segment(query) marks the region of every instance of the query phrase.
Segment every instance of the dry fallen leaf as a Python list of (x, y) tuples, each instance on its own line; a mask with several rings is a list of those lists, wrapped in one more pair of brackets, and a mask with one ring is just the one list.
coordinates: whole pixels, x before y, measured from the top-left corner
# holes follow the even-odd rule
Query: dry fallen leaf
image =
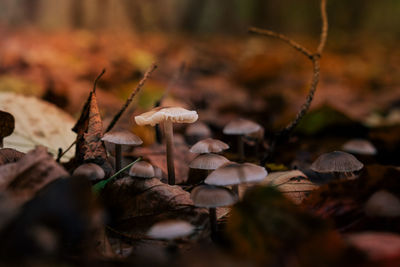
[(6, 148), (2, 148), (4, 149), (0, 149), (0, 165), (6, 164), (8, 163), (12, 163), (17, 161), (25, 155), (25, 153), (20, 152), (14, 149)]
[(63, 176), (68, 176), (68, 173), (64, 170), (62, 166), (55, 162), (55, 161), (47, 151), (46, 147), (37, 147), (37, 148), (29, 152), (15, 163), (9, 163), (0, 166), (0, 191), (5, 191), (15, 198), (17, 202), (21, 203), (30, 199), (35, 195), (37, 191), (50, 182)]
[[(56, 155), (59, 148), (67, 148), (75, 139), (75, 135), (71, 130), (74, 122), (71, 116), (49, 103), (33, 97), (29, 97), (9, 92), (0, 92), (0, 109), (11, 113), (15, 119), (15, 129), (12, 135), (4, 139), (4, 146), (13, 148), (22, 152), (27, 152), (38, 145), (42, 145), (48, 147), (49, 152)], [(66, 154), (64, 159), (68, 159), (74, 156), (74, 148)]]
[(115, 224), (120, 230), (135, 234), (145, 233), (151, 225), (159, 221), (169, 219), (180, 219), (188, 221), (194, 225), (203, 227), (208, 222), (207, 218), (208, 214), (206, 209), (198, 208), (194, 207), (190, 194), (177, 185), (173, 186), (163, 183), (157, 178), (145, 179), (141, 179), (129, 177), (124, 177), (107, 186), (102, 193), (103, 200), (111, 211), (113, 211), (112, 216)]
[(85, 162), (91, 162), (95, 163), (99, 165), (103, 165), (107, 158), (107, 155), (105, 146), (101, 139), (103, 135), (102, 132), (103, 130), (102, 121), (97, 103), (95, 91), (91, 91), (87, 101), (84, 106), (80, 118), (72, 130), (77, 133), (76, 154), (75, 159), (78, 164), (81, 164)]
[(293, 201), (294, 203), (299, 204), (306, 198), (308, 193), (318, 188), (318, 186), (310, 181), (305, 174), (298, 170), (294, 170), (290, 171), (286, 171), (276, 172), (269, 173), (265, 180), (263, 180), (261, 184), (266, 185), (270, 185), (275, 187), (280, 191), (287, 197)]

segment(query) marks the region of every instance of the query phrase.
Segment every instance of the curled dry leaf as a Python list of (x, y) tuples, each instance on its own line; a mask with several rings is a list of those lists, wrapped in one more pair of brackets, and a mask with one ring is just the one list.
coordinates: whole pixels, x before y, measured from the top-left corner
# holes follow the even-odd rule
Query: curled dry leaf
[(6, 164), (0, 166), (0, 190), (8, 193), (12, 196), (15, 197), (18, 202), (22, 203), (32, 198), (36, 193), (40, 189), (47, 184), (58, 178), (69, 175), (68, 174), (61, 165), (57, 164), (45, 147), (37, 147), (37, 148), (29, 152), (17, 162)]
[(10, 113), (2, 111), (0, 111), (0, 147), (4, 146), (3, 145), (3, 138), (8, 136), (11, 135), (14, 130), (15, 126), (15, 122), (14, 118)]
[(85, 162), (91, 162), (95, 163), (99, 165), (103, 165), (107, 158), (106, 149), (104, 143), (101, 141), (103, 128), (102, 121), (97, 103), (96, 95), (95, 92), (90, 92), (89, 97), (83, 108), (81, 115), (78, 121), (74, 127), (73, 126), (73, 131), (77, 133), (76, 154), (75, 159), (79, 165)]
[(109, 185), (103, 191), (102, 197), (110, 211), (114, 212), (112, 216), (115, 226), (121, 230), (131, 233), (145, 233), (151, 225), (159, 221), (169, 219), (180, 219), (185, 220), (196, 226), (204, 226), (207, 222), (207, 209), (195, 208), (189, 194), (178, 186), (171, 186), (161, 182), (158, 178), (144, 179), (140, 179), (128, 177), (124, 177)]
[[(56, 155), (59, 148), (67, 148), (75, 139), (75, 135), (71, 130), (74, 122), (71, 116), (49, 103), (33, 97), (29, 97), (9, 92), (0, 92), (0, 109), (12, 113), (15, 119), (15, 129), (12, 135), (4, 139), (4, 145), (18, 150), (22, 152), (27, 152), (38, 145), (42, 145), (48, 147), (49, 152)], [(74, 154), (74, 150), (67, 152), (64, 159), (71, 158)]]

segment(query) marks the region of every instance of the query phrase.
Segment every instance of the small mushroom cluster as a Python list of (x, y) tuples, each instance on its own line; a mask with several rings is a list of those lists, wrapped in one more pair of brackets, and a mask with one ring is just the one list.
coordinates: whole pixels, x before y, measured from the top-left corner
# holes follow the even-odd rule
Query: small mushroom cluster
[[(211, 232), (213, 238), (217, 230), (217, 221), (216, 207), (228, 206), (232, 205), (238, 201), (238, 185), (245, 183), (254, 183), (263, 180), (268, 174), (265, 168), (259, 166), (251, 163), (242, 163), (231, 162), (223, 156), (219, 154), (230, 147), (227, 144), (219, 140), (208, 137), (195, 143), (190, 149), (190, 152), (199, 154), (195, 159), (191, 161), (189, 167), (192, 169), (206, 170), (208, 175), (204, 180), (202, 184), (194, 188), (191, 192), (191, 197), (195, 206), (209, 209)], [(178, 107), (157, 107), (134, 118), (138, 125), (152, 125), (161, 124), (165, 141), (168, 172), (168, 184), (175, 185), (173, 135), (173, 123), (194, 123), (198, 118), (196, 111), (191, 111)], [(241, 162), (244, 160), (243, 135), (254, 134), (262, 130), (262, 127), (256, 123), (242, 119), (231, 121), (224, 129), (224, 133), (238, 135), (239, 145), (239, 158)], [(140, 162), (132, 167), (130, 171), (130, 176), (133, 177), (149, 178), (154, 176), (154, 171), (151, 165), (145, 162)], [(201, 134), (193, 134), (194, 127), (188, 127), (187, 131), (198, 137), (201, 136), (210, 136), (210, 132), (206, 128), (205, 124), (198, 122), (197, 125), (200, 125)], [(138, 173), (137, 170), (145, 170), (145, 164), (150, 171), (148, 174)], [(232, 187), (232, 189), (226, 187)]]
[(193, 160), (189, 163), (189, 168), (194, 169), (206, 170), (208, 175), (212, 171), (216, 169), (229, 162), (229, 160), (223, 156), (216, 154), (221, 152), (229, 148), (227, 144), (217, 139), (207, 138), (208, 139), (201, 140), (195, 144), (191, 147), (190, 152), (200, 154)]

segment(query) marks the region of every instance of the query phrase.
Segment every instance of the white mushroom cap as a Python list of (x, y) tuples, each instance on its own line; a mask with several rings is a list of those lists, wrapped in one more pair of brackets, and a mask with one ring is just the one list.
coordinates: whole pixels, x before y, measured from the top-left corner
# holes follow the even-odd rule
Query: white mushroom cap
[(233, 163), (228, 163), (217, 169), (208, 175), (208, 176), (205, 180), (205, 184), (224, 186), (234, 185), (243, 183), (258, 182), (264, 179), (268, 174), (265, 168), (259, 166), (251, 163), (245, 163), (241, 164), (232, 162)]
[(234, 120), (230, 122), (224, 127), (223, 132), (224, 134), (231, 135), (241, 135), (250, 134), (258, 131), (262, 128), (261, 127), (260, 125), (252, 121), (240, 118)]
[(190, 163), (189, 167), (193, 169), (214, 170), (225, 164), (229, 162), (229, 160), (224, 157), (220, 155), (209, 153), (211, 154), (203, 154), (198, 156)]
[(368, 200), (365, 205), (365, 212), (368, 216), (375, 217), (400, 217), (400, 199), (393, 194), (384, 190), (379, 190), (372, 195)]
[(193, 123), (198, 119), (198, 115), (196, 111), (192, 111), (179, 107), (158, 107), (151, 110), (140, 115), (135, 117), (135, 120), (138, 125), (145, 125), (149, 124), (153, 126), (161, 122), (169, 120), (174, 123)]
[(139, 161), (132, 166), (129, 171), (129, 176), (135, 177), (146, 178), (151, 178), (155, 177), (155, 174), (153, 166), (149, 163), (145, 161)]
[(343, 150), (347, 152), (356, 154), (365, 155), (374, 155), (378, 152), (377, 151), (375, 147), (372, 143), (367, 140), (363, 139), (352, 139), (344, 144), (342, 147)]
[(141, 145), (143, 142), (140, 138), (131, 132), (129, 131), (124, 130), (122, 131), (113, 131), (105, 133), (102, 139), (102, 141), (104, 141), (115, 144), (126, 145), (133, 145), (131, 146)]
[(82, 175), (88, 177), (91, 181), (99, 180), (103, 179), (105, 177), (105, 173), (103, 169), (98, 165), (94, 163), (86, 163), (79, 166), (79, 167), (74, 170), (73, 175)]
[(345, 172), (351, 172), (358, 171), (362, 169), (364, 165), (359, 161), (352, 155), (348, 153), (340, 151), (336, 151), (332, 152), (323, 154), (316, 159), (309, 168), (316, 172), (322, 173)]
[(187, 236), (194, 232), (194, 226), (191, 224), (185, 221), (181, 220), (167, 220), (169, 221), (164, 221), (154, 224), (147, 233), (148, 236), (155, 239), (162, 239), (171, 240)]
[(191, 198), (193, 201), (195, 206), (199, 207), (210, 208), (214, 208), (224, 206), (228, 206), (232, 205), (237, 202), (238, 199), (236, 194), (235, 194), (230, 190), (226, 188), (209, 185), (200, 185), (193, 189), (191, 193)]
[(198, 142), (191, 147), (190, 152), (195, 153), (216, 153), (220, 152), (229, 148), (229, 146), (225, 143), (219, 140), (210, 138), (208, 138)]

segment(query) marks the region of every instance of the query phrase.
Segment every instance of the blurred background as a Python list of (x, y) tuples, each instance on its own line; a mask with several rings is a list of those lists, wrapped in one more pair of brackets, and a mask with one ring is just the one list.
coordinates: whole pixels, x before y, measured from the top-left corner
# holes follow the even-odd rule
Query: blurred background
[[(0, 19), (3, 25), (10, 27), (32, 26), (47, 30), (74, 29), (101, 30), (111, 29), (137, 32), (152, 31), (158, 31), (172, 33), (187, 33), (196, 34), (205, 33), (238, 35), (244, 33), (249, 25), (272, 28), (282, 31), (300, 34), (315, 35), (319, 27), (319, 12), (318, 1), (312, 0), (297, 1), (289, 0), (276, 1), (272, 0), (205, 0), (201, 1), (193, 0), (94, 0), (2, 0), (0, 4)], [(356, 0), (351, 1), (335, 0), (328, 3), (330, 17), (331, 33), (344, 35), (364, 33), (378, 37), (398, 38), (400, 33), (400, 24), (398, 17), (400, 10), (400, 2), (395, 0), (370, 1)]]
[[(317, 47), (321, 25), (319, 0), (217, 0), (148, 0), (144, 1), (122, 0), (1, 0), (0, 5), (0, 91), (13, 91), (36, 96), (51, 102), (76, 117), (96, 77), (104, 67), (108, 71), (99, 84), (99, 101), (105, 120), (113, 115), (130, 93), (149, 65), (156, 61), (159, 67), (136, 100), (135, 113), (150, 109), (164, 94), (166, 103), (175, 103), (199, 110), (202, 119), (209, 124), (219, 128), (234, 117), (240, 116), (254, 119), (271, 129), (279, 129), (290, 121), (304, 101), (312, 73), (310, 61), (280, 41), (247, 34), (247, 27), (254, 26), (270, 29), (287, 34), (311, 50)], [(360, 0), (346, 1), (328, 1), (329, 33), (327, 45), (322, 58), (321, 82), (311, 109), (328, 106), (366, 125), (382, 125), (400, 122), (400, 52), (397, 45), (400, 35), (400, 2), (395, 0), (369, 1)], [(132, 123), (127, 117), (124, 123)]]

